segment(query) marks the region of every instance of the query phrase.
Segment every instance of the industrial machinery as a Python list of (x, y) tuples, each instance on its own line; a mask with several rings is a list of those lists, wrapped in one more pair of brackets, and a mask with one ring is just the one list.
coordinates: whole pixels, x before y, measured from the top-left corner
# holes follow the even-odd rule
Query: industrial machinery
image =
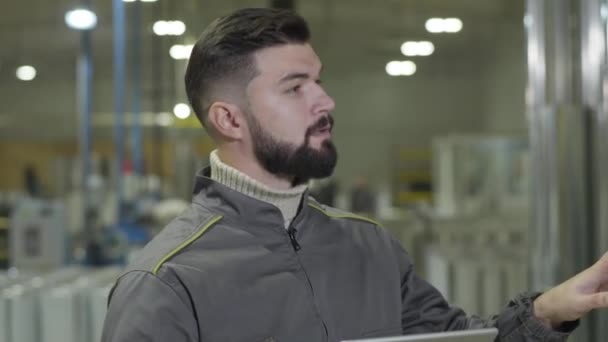
[(431, 221), (434, 238), (426, 253), (425, 262), (428, 280), (436, 286), (452, 302), (470, 312), (485, 315), (496, 313), (508, 299), (527, 288), (528, 276), (525, 266), (528, 260), (529, 194), (528, 149), (525, 141), (501, 137), (450, 136), (434, 140), (433, 152), (434, 194), (435, 206)]
[(529, 154), (525, 140), (514, 139), (503, 137), (448, 136), (433, 140), (433, 175), (435, 208), (437, 216), (448, 217), (474, 216), (483, 213), (498, 213), (527, 211), (528, 206), (530, 177), (529, 172)]
[(23, 198), (16, 206), (11, 216), (10, 225), (10, 264), (20, 270), (41, 271), (47, 271), (59, 268), (67, 263), (69, 257), (68, 238), (66, 230), (66, 213), (63, 203), (58, 200), (50, 200)]
[(9, 250), (10, 242), (9, 244), (10, 235), (9, 237), (10, 225), (10, 217), (14, 207), (15, 203), (19, 201), (22, 195), (14, 192), (0, 192), (0, 270), (7, 269), (9, 266)]

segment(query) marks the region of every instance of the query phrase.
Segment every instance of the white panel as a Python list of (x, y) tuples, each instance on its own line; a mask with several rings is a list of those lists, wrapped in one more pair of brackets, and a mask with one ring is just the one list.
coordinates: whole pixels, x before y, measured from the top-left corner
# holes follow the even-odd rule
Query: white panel
[(10, 341), (29, 342), (39, 342), (38, 335), (39, 337), (39, 319), (35, 296), (34, 292), (14, 297), (10, 299), (10, 328), (11, 332), (10, 337)]

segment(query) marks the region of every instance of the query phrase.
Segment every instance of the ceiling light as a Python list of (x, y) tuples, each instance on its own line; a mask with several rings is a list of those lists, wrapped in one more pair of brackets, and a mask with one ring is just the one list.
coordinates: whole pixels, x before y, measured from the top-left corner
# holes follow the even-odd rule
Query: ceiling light
[(25, 66), (20, 66), (16, 71), (16, 77), (19, 79), (23, 81), (29, 81), (33, 80), (36, 76), (36, 70), (34, 67), (27, 65), (23, 65)]
[(187, 59), (189, 58), (193, 48), (193, 45), (181, 45), (177, 44), (179, 45), (173, 45), (170, 49), (170, 56), (174, 59), (178, 60), (183, 59)]
[(386, 72), (391, 76), (409, 76), (413, 75), (416, 71), (416, 66), (414, 62), (410, 61), (392, 61), (386, 64)]
[(170, 28), (169, 27), (168, 22), (164, 21), (158, 21), (153, 24), (153, 32), (157, 35), (161, 36), (169, 34), (168, 33)]
[(399, 76), (401, 72), (400, 62), (396, 61), (392, 61), (386, 64), (386, 72), (391, 76)]
[(417, 42), (406, 42), (401, 45), (401, 49), (400, 49), (402, 53), (403, 54), (407, 56), (413, 56), (417, 55), (417, 46), (418, 48)]
[(448, 19), (444, 19), (444, 28), (445, 32), (452, 33), (456, 33), (462, 30), (463, 24), (461, 20), (457, 18), (446, 18)]
[(458, 18), (431, 18), (426, 21), (425, 26), (428, 32), (433, 33), (444, 33), (442, 32), (451, 33), (456, 33), (461, 31), (463, 27), (462, 21)]
[(181, 21), (177, 20), (178, 21), (174, 21), (170, 22), (171, 26), (171, 35), (178, 36), (184, 34), (186, 30), (186, 28), (185, 24)]
[(426, 28), (428, 32), (434, 33), (438, 33), (443, 32), (443, 19), (439, 18), (431, 18), (426, 21), (425, 28)]
[(95, 13), (87, 9), (80, 8), (74, 10), (68, 11), (65, 16), (65, 21), (68, 26), (73, 29), (80, 30), (87, 30), (91, 29), (95, 27), (97, 22), (97, 17)]
[(142, 2), (155, 2), (158, 0), (139, 0)]
[(174, 113), (177, 118), (182, 119), (186, 119), (190, 116), (191, 112), (190, 108), (187, 104), (181, 103), (175, 105), (174, 109)]
[(418, 55), (423, 56), (430, 56), (434, 51), (434, 44), (428, 41), (420, 41), (422, 42), (418, 42)]
[(406, 56), (430, 56), (434, 51), (434, 46), (432, 42), (426, 41), (421, 41), (417, 42), (413, 41), (409, 41), (402, 44), (400, 49), (402, 53)]
[(153, 30), (156, 35), (163, 36), (168, 35), (179, 36), (185, 33), (186, 29), (185, 24), (181, 21), (156, 21), (153, 26)]

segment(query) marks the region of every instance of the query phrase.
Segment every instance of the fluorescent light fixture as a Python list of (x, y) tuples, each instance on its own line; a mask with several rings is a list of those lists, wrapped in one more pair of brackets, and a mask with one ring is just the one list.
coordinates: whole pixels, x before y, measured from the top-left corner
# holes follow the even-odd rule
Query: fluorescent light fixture
[(414, 41), (410, 42), (406, 42), (402, 44), (400, 49), (403, 54), (408, 56), (417, 55), (417, 42), (412, 42)]
[(439, 18), (431, 18), (426, 21), (425, 26), (426, 30), (431, 33), (439, 33), (443, 32), (443, 26), (444, 28), (443, 19)]
[(429, 56), (433, 53), (435, 48), (434, 47), (433, 43), (432, 43), (428, 41), (421, 41), (419, 42), (418, 43), (418, 55), (423, 56)]
[(189, 58), (193, 48), (193, 45), (182, 45), (178, 44), (171, 47), (169, 52), (171, 57), (176, 60), (187, 59)]
[(172, 35), (178, 36), (184, 34), (186, 30), (186, 25), (181, 21), (178, 20), (176, 21), (171, 22), (172, 28)]
[(142, 2), (155, 2), (158, 0), (139, 0)]
[(456, 33), (461, 31), (463, 27), (463, 24), (461, 20), (457, 18), (446, 18), (448, 19), (444, 19), (444, 28), (445, 32), (450, 33)]
[(186, 25), (181, 21), (177, 20), (175, 21), (158, 21), (154, 23), (153, 28), (154, 33), (159, 36), (167, 36), (165, 35), (179, 36), (184, 34), (186, 30)]
[(410, 61), (392, 61), (387, 64), (385, 69), (388, 75), (393, 76), (409, 76), (413, 75), (416, 71), (416, 66), (414, 62)]
[(431, 33), (456, 33), (461, 31), (463, 27), (463, 21), (458, 18), (431, 18), (426, 21), (425, 26), (426, 30)]
[(160, 36), (167, 35), (170, 29), (170, 28), (167, 21), (158, 21), (153, 24), (153, 31), (156, 35)]
[(29, 81), (33, 80), (36, 76), (36, 69), (32, 66), (28, 65), (24, 65), (17, 68), (16, 73), (16, 77), (20, 80), (25, 81)]
[(187, 104), (183, 103), (179, 103), (177, 104), (176, 104), (173, 111), (175, 116), (180, 119), (186, 119), (190, 116), (191, 112), (190, 108)]
[(95, 13), (90, 10), (82, 8), (79, 8), (74, 10), (68, 11), (65, 16), (65, 21), (68, 26), (73, 29), (80, 30), (87, 30), (91, 29), (95, 27), (97, 22), (97, 17)]
[(173, 116), (169, 113), (165, 112), (160, 112), (162, 113), (158, 113), (155, 119), (155, 121), (158, 126), (167, 127), (172, 125), (174, 121), (174, 120)]
[(406, 56), (430, 56), (434, 51), (434, 46), (432, 42), (426, 41), (409, 41), (402, 44), (400, 49), (402, 53)]

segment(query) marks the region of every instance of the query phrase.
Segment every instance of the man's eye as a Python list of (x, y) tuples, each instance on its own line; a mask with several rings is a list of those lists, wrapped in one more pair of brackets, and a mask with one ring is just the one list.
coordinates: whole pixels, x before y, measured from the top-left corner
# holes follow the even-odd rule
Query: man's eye
[(291, 93), (297, 93), (301, 88), (301, 86), (299, 85), (292, 87), (288, 89), (288, 92)]

